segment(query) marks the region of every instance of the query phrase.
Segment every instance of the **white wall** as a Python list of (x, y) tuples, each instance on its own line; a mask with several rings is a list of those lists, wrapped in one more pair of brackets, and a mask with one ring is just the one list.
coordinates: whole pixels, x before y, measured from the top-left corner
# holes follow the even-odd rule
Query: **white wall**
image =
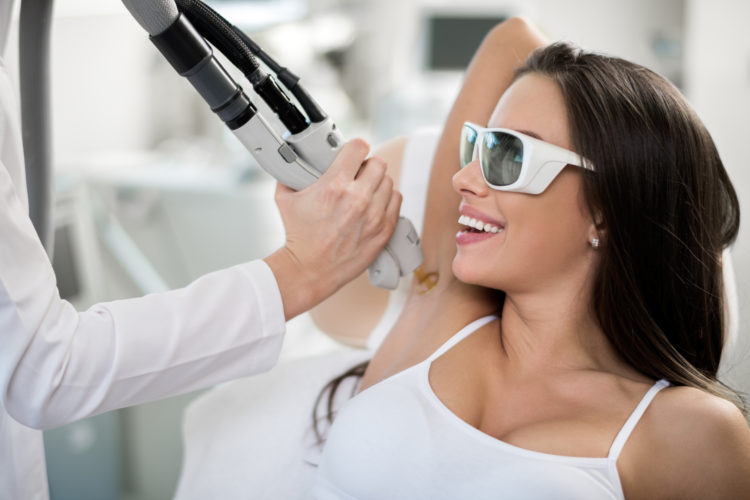
[(727, 361), (727, 380), (747, 393), (750, 393), (750, 286), (750, 170), (750, 155), (748, 151), (750, 108), (750, 33), (747, 28), (747, 22), (750, 18), (750, 4), (745, 0), (724, 0), (709, 2), (702, 0), (688, 0), (686, 4), (686, 89), (689, 99), (705, 123), (712, 135), (739, 196), (743, 217), (740, 232), (733, 250), (733, 257), (738, 289), (739, 315), (739, 338), (733, 354)]
[(150, 120), (149, 71), (150, 55), (154, 50), (143, 31), (128, 14), (121, 2), (113, 1), (88, 3), (77, 0), (71, 3), (56, 2), (51, 38), (51, 64), (53, 143), (56, 164), (69, 163), (82, 156), (107, 152), (145, 149), (153, 132)]

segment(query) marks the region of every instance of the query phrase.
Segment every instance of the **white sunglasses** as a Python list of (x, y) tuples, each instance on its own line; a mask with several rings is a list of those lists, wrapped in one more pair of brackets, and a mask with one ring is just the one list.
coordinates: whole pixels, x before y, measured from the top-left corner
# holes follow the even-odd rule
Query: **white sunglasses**
[(460, 143), (460, 163), (462, 168), (478, 157), (483, 177), (489, 187), (496, 190), (535, 194), (543, 192), (567, 164), (594, 171), (593, 165), (587, 160), (576, 153), (513, 130), (501, 128), (486, 128), (466, 121), (462, 129)]

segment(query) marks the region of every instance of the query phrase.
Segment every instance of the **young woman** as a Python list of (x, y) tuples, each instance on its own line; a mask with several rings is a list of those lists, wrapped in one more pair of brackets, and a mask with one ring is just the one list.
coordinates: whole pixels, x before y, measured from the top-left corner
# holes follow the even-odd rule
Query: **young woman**
[[(424, 270), (440, 276), (429, 293), (416, 283), (400, 317), (366, 369), (358, 394), (341, 410), (329, 432), (314, 492), (318, 498), (742, 498), (750, 489), (750, 431), (733, 393), (716, 381), (726, 323), (720, 253), (738, 234), (739, 203), (709, 134), (675, 88), (653, 72), (624, 60), (580, 52), (564, 44), (545, 45), (544, 40), (524, 20), (512, 19), (492, 31), (475, 56), (441, 138), (431, 174), (423, 234)], [(349, 308), (363, 299), (345, 291)]]

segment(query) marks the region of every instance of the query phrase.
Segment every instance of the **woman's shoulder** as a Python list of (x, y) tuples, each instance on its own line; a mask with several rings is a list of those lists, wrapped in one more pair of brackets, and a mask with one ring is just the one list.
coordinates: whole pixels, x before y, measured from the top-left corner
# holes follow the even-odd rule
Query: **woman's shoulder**
[(647, 426), (666, 439), (680, 438), (690, 435), (692, 439), (679, 441), (675, 446), (680, 447), (695, 446), (700, 439), (716, 443), (726, 440), (734, 441), (736, 437), (750, 439), (750, 429), (740, 409), (733, 402), (694, 387), (680, 386), (671, 386), (664, 389), (659, 397), (654, 400)]
[(637, 481), (624, 481), (630, 488), (629, 495), (635, 498), (661, 496), (685, 498), (738, 498), (750, 490), (750, 429), (741, 411), (732, 402), (693, 387), (675, 386), (666, 388), (655, 398), (632, 435), (630, 450), (624, 449), (618, 466), (623, 474)]

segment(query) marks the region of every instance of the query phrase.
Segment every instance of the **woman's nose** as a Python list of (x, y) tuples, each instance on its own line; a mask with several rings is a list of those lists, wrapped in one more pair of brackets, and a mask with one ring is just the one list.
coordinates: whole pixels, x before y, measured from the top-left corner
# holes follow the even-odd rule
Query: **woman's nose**
[(452, 184), (455, 191), (462, 196), (469, 194), (477, 196), (487, 196), (488, 188), (482, 175), (478, 157), (458, 171), (452, 178)]

